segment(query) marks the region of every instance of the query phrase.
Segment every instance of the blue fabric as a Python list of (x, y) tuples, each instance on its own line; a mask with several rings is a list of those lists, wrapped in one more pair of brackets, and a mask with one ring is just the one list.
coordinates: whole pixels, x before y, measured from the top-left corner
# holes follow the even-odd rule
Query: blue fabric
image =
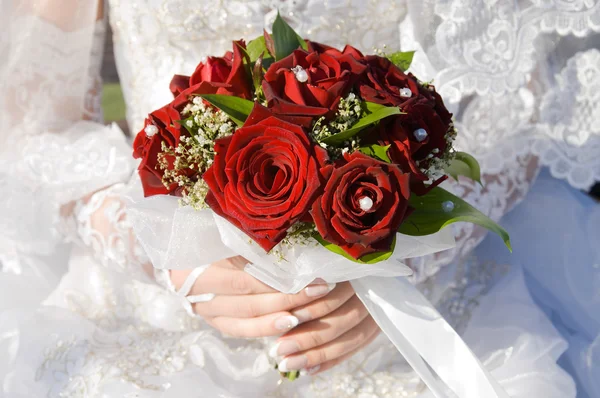
[(527, 285), (534, 299), (569, 343), (569, 348), (559, 362), (575, 379), (578, 387), (578, 398), (600, 398), (600, 205), (585, 193), (571, 188), (566, 182), (553, 178), (547, 170), (543, 170), (523, 202), (504, 217), (501, 223), (510, 233), (514, 249), (512, 254), (505, 250), (498, 237), (490, 235), (476, 250), (477, 258), (523, 266)]

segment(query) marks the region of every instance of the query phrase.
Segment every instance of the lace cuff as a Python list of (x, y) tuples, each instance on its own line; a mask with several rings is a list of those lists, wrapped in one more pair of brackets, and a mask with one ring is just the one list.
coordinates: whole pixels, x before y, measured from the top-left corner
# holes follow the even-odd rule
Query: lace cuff
[(87, 196), (72, 203), (62, 220), (63, 231), (70, 241), (87, 248), (96, 261), (106, 267), (118, 272), (126, 273), (139, 280), (148, 281), (152, 275), (153, 269), (145, 253), (137, 241), (129, 222), (126, 205), (122, 198), (124, 193), (128, 188), (126, 184), (118, 183)]
[(62, 206), (107, 186), (126, 180), (130, 177), (134, 166), (124, 136), (116, 126), (107, 127), (89, 122), (82, 121), (75, 124), (61, 135), (49, 133), (34, 136), (22, 136), (12, 141), (12, 147), (18, 150), (0, 156), (0, 183), (10, 194), (0, 196), (0, 234), (18, 252), (42, 255), (50, 254), (63, 239), (58, 228)]

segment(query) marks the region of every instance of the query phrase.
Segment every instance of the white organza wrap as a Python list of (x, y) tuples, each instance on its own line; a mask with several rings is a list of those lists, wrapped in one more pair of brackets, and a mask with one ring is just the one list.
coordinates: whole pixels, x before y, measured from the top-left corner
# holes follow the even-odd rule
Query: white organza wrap
[(336, 283), (371, 276), (387, 277), (408, 276), (413, 272), (403, 263), (403, 259), (426, 255), (454, 247), (454, 238), (450, 229), (445, 229), (434, 235), (418, 237), (397, 234), (394, 254), (388, 260), (373, 264), (360, 264), (349, 260), (324, 248), (316, 240), (293, 246), (279, 244), (268, 254), (243, 232), (209, 209), (195, 210), (190, 207), (180, 207), (176, 197), (163, 195), (143, 198), (137, 189), (129, 194), (130, 212), (136, 234), (155, 267), (161, 269), (190, 269), (236, 255), (240, 255), (249, 261), (246, 271), (263, 282), (284, 293), (295, 294), (319, 277), (329, 283)]
[(263, 282), (284, 293), (296, 293), (319, 277), (329, 283), (351, 281), (356, 292), (380, 327), (437, 397), (447, 397), (450, 391), (464, 398), (508, 397), (457, 334), (420, 292), (404, 278), (396, 278), (410, 275), (412, 270), (401, 261), (407, 258), (421, 256), (452, 248), (454, 244), (454, 236), (449, 228), (432, 235), (419, 237), (397, 234), (394, 253), (389, 259), (375, 264), (358, 264), (328, 250), (315, 241), (296, 245), (278, 245), (268, 254), (244, 233), (209, 209), (199, 210), (179, 206), (178, 198), (170, 196), (155, 196), (143, 199), (139, 185), (129, 193), (130, 209), (129, 216), (139, 240), (155, 267), (163, 269), (190, 269), (235, 255), (241, 255), (249, 261), (246, 271)]

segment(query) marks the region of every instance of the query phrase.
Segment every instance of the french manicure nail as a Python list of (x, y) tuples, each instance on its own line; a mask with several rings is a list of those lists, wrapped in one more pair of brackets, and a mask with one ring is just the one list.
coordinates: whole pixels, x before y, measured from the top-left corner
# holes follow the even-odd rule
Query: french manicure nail
[(286, 358), (284, 358), (278, 365), (278, 370), (283, 373), (294, 370), (300, 370), (306, 367), (308, 360), (306, 355), (299, 356)]
[(293, 316), (284, 316), (277, 318), (274, 323), (275, 328), (279, 330), (284, 330), (291, 329), (295, 327), (299, 324), (299, 321), (297, 317)]
[(282, 340), (273, 345), (269, 351), (269, 355), (273, 358), (281, 357), (292, 354), (299, 351), (300, 348), (297, 342), (293, 340)]
[(328, 293), (334, 289), (336, 285), (335, 283), (330, 283), (332, 284), (322, 284), (310, 285), (305, 288), (306, 295), (309, 297), (316, 297), (324, 295)]
[(320, 365), (317, 365), (313, 367), (308, 369), (302, 369), (300, 373), (301, 376), (313, 375), (315, 373), (320, 369)]
[(278, 356), (277, 352), (278, 352), (279, 345), (282, 343), (278, 342), (276, 344), (272, 345), (270, 349), (269, 348), (269, 353), (268, 353), (271, 358), (277, 358)]
[(299, 323), (304, 323), (311, 320), (312, 318), (310, 313), (307, 308), (303, 309), (302, 309), (295, 311), (292, 312), (295, 317), (299, 320)]

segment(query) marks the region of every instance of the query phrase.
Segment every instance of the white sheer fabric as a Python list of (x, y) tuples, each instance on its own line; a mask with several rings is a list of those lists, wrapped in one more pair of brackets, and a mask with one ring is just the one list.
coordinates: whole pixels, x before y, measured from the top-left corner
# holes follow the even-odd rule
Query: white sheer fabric
[[(92, 121), (101, 119), (99, 104), (99, 67), (103, 37), (103, 26), (96, 23), (97, 3), (65, 1), (61, 8), (51, 1), (6, 1), (1, 3), (5, 32), (3, 36), (3, 56), (0, 62), (0, 181), (7, 191), (0, 198), (0, 234), (7, 249), (0, 254), (3, 268), (18, 273), (23, 272), (23, 262), (31, 260), (31, 255), (52, 255), (57, 245), (64, 241), (64, 235), (59, 232), (61, 208), (71, 202), (102, 188), (127, 179), (133, 169), (128, 146), (118, 128), (104, 126)], [(64, 266), (56, 274), (66, 270)]]
[[(98, 58), (102, 27), (94, 41), (95, 3), (76, 1), (15, 1), (3, 0), (1, 18), (8, 33), (1, 38), (0, 85), (0, 184), (11, 192), (0, 196), (0, 260), (5, 273), (0, 275), (0, 376), (5, 397), (69, 396), (78, 397), (112, 396), (177, 397), (198, 393), (202, 396), (427, 397), (429, 393), (383, 337), (345, 364), (319, 377), (277, 386), (277, 376), (268, 363), (264, 342), (226, 339), (187, 314), (178, 297), (146, 279), (140, 270), (146, 259), (135, 244), (120, 197), (132, 168), (130, 151), (118, 129), (81, 120), (98, 120)], [(453, 108), (461, 135), (458, 146), (476, 155), (483, 166), (485, 189), (464, 181), (449, 187), (497, 220), (525, 195), (541, 164), (549, 165), (554, 174), (583, 189), (599, 178), (597, 144), (599, 134), (593, 115), (599, 103), (597, 50), (590, 50), (594, 40), (582, 41), (577, 54), (558, 51), (571, 43), (558, 38), (568, 35), (582, 37), (600, 31), (600, 4), (595, 1), (495, 1), (491, 0), (389, 1), (257, 1), (109, 0), (118, 66), (127, 105), (131, 131), (138, 131), (146, 113), (169, 101), (168, 81), (174, 73), (190, 73), (201, 56), (224, 53), (233, 38), (256, 36), (273, 18), (278, 8), (300, 32), (314, 39), (338, 45), (350, 42), (367, 51), (387, 45), (387, 51), (417, 49), (413, 71), (420, 77), (433, 80)], [(454, 251), (413, 261), (414, 280), (456, 328), (512, 397), (574, 397), (574, 383), (555, 363), (567, 346), (531, 300), (516, 266), (498, 286), (490, 287), (505, 267), (469, 255), (484, 235), (467, 225), (457, 227), (459, 247)], [(598, 344), (572, 339), (593, 356)], [(67, 238), (80, 243), (71, 254), (63, 243)], [(69, 269), (55, 290), (54, 283), (69, 263)], [(587, 364), (576, 362), (584, 375)]]

